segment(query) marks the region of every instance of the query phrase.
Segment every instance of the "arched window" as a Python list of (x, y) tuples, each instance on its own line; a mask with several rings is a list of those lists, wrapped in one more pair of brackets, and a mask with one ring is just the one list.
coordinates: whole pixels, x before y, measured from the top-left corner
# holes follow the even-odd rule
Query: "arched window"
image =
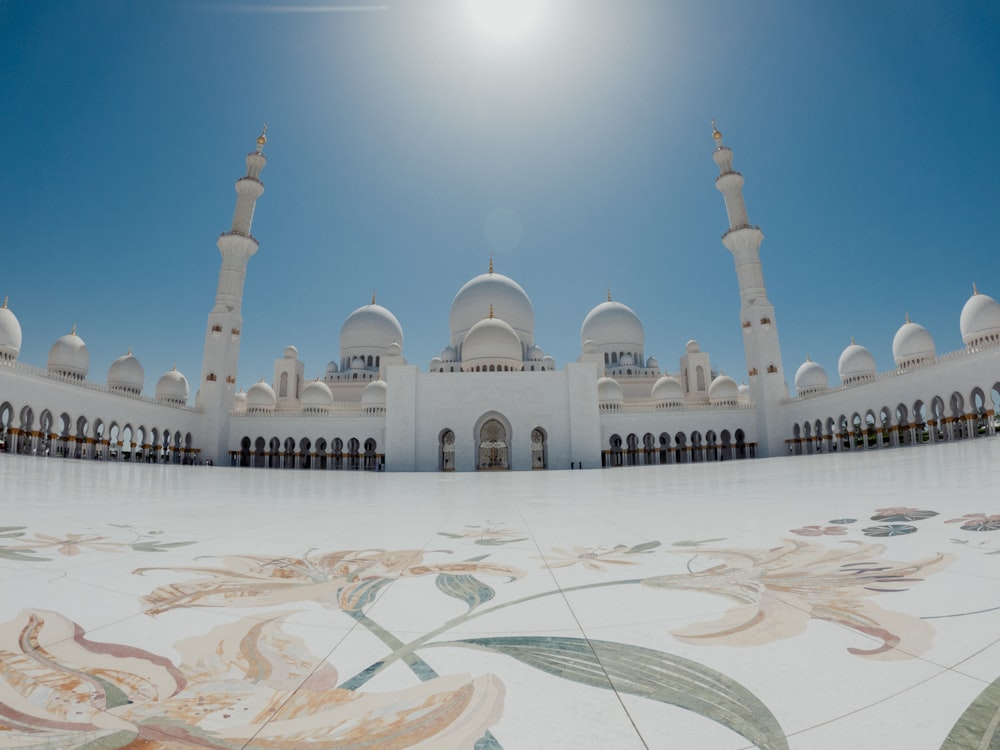
[(531, 438), (532, 469), (547, 469), (547, 436), (544, 430), (539, 427), (532, 429)]
[(439, 436), (439, 467), (441, 471), (455, 471), (455, 433), (450, 429), (444, 429)]
[(281, 372), (279, 379), (279, 397), (287, 397), (288, 393), (288, 372)]

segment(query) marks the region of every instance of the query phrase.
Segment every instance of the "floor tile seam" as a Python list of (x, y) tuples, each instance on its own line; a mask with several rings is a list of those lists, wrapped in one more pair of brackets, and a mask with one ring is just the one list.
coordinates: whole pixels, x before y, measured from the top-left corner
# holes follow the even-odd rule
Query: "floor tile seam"
[[(550, 567), (546, 566), (550, 576), (579, 631), (593, 655), (596, 662), (600, 667), (609, 688), (614, 695), (643, 747), (648, 750), (649, 746), (638, 727), (621, 694), (608, 674), (593, 645), (575, 611), (568, 599), (565, 592)], [(535, 542), (536, 550), (543, 560), (547, 559), (537, 542), (535, 535), (531, 532), (523, 513), (515, 500), (514, 507), (531, 539)]]
[[(873, 708), (914, 690), (953, 671), (942, 667), (938, 672), (869, 703), (812, 725), (786, 733), (786, 739), (802, 735), (822, 727), (830, 725)], [(745, 750), (754, 750), (755, 746), (746, 746)]]
[(274, 710), (271, 716), (263, 721), (259, 727), (242, 747), (242, 750), (247, 750), (252, 747), (254, 742), (270, 723), (278, 720), (284, 708), (306, 684), (319, 669), (328, 664), (332, 664), (331, 658), (333, 654), (356, 630), (361, 628), (360, 623), (355, 623), (334, 643), (324, 656), (318, 658), (312, 667), (295, 688), (289, 691), (287, 695)]

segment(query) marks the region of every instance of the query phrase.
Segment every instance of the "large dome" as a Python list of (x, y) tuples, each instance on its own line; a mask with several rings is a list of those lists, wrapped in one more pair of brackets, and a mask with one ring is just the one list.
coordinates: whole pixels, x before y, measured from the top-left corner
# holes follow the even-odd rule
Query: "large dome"
[(850, 385), (873, 380), (877, 371), (876, 364), (873, 356), (866, 347), (856, 344), (852, 338), (852, 343), (843, 351), (838, 363), (838, 372), (843, 385)]
[(627, 306), (621, 303), (609, 300), (594, 307), (585, 318), (580, 333), (581, 346), (588, 341), (592, 341), (598, 351), (614, 349), (629, 352), (634, 351), (640, 353), (644, 350), (644, 334), (641, 322), (636, 314)]
[(59, 338), (50, 351), (48, 359), (47, 368), (50, 372), (79, 379), (85, 379), (89, 369), (89, 353), (85, 343), (76, 333), (75, 325), (72, 332)]
[(499, 318), (491, 317), (480, 320), (466, 334), (462, 350), (462, 370), (467, 371), (488, 368), (520, 370), (523, 366), (521, 342), (514, 328)]
[(795, 390), (799, 396), (805, 396), (823, 392), (829, 389), (829, 383), (827, 374), (823, 366), (808, 359), (798, 368), (794, 380)]
[(22, 332), (18, 319), (8, 307), (6, 297), (0, 310), (0, 359), (17, 359), (22, 341)]
[(960, 326), (963, 342), (970, 347), (976, 347), (995, 344), (1000, 338), (1000, 305), (992, 297), (978, 293), (974, 288), (974, 293), (965, 304), (960, 314)]
[(135, 394), (141, 393), (144, 383), (144, 370), (138, 359), (133, 356), (130, 348), (127, 353), (114, 361), (109, 369), (107, 383), (110, 389)]
[(935, 344), (931, 335), (924, 326), (911, 322), (908, 318), (895, 334), (892, 345), (893, 356), (898, 368), (911, 367), (925, 363), (932, 362), (936, 356)]
[(342, 326), (340, 338), (341, 358), (350, 357), (363, 353), (381, 353), (395, 343), (402, 347), (403, 343), (403, 331), (396, 317), (386, 308), (373, 302), (357, 309), (350, 314)]
[(183, 406), (187, 403), (189, 392), (188, 380), (175, 367), (163, 375), (158, 381), (155, 392), (157, 401)]
[(530, 300), (524, 290), (513, 280), (501, 274), (490, 272), (471, 279), (457, 293), (451, 305), (449, 318), (450, 344), (456, 346), (462, 343), (469, 332), (483, 317), (492, 306), (495, 317), (503, 320), (513, 329), (524, 346), (529, 347), (534, 344), (534, 311)]

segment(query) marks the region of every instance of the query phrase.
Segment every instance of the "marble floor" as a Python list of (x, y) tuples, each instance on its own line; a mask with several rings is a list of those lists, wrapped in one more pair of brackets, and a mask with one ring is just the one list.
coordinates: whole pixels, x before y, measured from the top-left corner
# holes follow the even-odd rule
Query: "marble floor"
[(938, 446), (745, 462), (570, 472), (402, 475), (133, 465), (0, 456), (0, 748), (157, 748), (396, 749), (668, 748), (675, 750), (906, 748), (953, 750), (1000, 746), (1000, 439), (986, 438)]

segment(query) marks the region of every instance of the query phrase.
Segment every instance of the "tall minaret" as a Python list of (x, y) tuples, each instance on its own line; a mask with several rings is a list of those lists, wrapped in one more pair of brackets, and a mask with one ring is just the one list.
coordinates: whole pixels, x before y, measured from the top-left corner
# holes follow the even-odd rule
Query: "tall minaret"
[(222, 258), (215, 304), (208, 316), (208, 320), (197, 406), (204, 414), (204, 430), (201, 441), (202, 458), (210, 459), (217, 464), (227, 461), (229, 416), (234, 402), (242, 323), (241, 307), (248, 260), (258, 249), (259, 243), (250, 233), (256, 202), (265, 189), (259, 178), (267, 160), (262, 152), (266, 141), (267, 124), (256, 143), (256, 149), (246, 156), (247, 173), (236, 182), (237, 201), (230, 230), (221, 234), (217, 242)]
[(713, 157), (720, 171), (715, 184), (724, 197), (730, 227), (721, 240), (734, 257), (741, 301), (740, 312), (751, 397), (756, 407), (757, 437), (759, 456), (783, 455), (784, 439), (778, 419), (778, 405), (788, 394), (782, 362), (774, 309), (767, 297), (759, 251), (764, 236), (759, 227), (750, 224), (742, 192), (744, 177), (732, 168), (732, 150), (722, 144), (722, 135), (713, 122), (713, 136), (716, 146)]

